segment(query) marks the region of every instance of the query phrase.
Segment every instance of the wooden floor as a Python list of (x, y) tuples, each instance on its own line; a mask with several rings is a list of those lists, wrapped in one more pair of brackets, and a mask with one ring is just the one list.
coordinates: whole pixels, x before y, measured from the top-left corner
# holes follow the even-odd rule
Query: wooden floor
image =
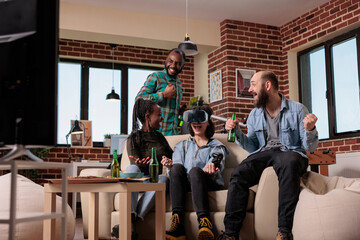
[(82, 220), (81, 218), (76, 218), (75, 223), (75, 233), (74, 240), (85, 240), (83, 233)]
[[(86, 240), (88, 239), (84, 238), (82, 222), (82, 218), (80, 217), (79, 217), (75, 219), (75, 235), (73, 240)], [(113, 240), (117, 240), (117, 238), (112, 238), (114, 237), (110, 238)]]

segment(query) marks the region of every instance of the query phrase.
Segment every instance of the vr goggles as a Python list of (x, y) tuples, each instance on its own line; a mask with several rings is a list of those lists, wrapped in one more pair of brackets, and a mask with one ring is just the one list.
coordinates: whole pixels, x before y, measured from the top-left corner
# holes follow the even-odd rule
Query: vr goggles
[(188, 110), (183, 113), (183, 117), (184, 121), (188, 122), (189, 123), (203, 123), (208, 122), (209, 118), (207, 112), (198, 108), (192, 110)]

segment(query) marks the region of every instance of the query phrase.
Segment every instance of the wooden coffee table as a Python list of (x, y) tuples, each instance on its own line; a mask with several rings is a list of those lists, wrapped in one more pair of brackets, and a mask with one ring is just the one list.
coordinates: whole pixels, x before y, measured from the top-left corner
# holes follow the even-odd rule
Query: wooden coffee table
[[(119, 233), (119, 240), (131, 240), (131, 192), (156, 191), (155, 196), (155, 224), (156, 234), (155, 239), (165, 239), (165, 183), (154, 183), (132, 182), (100, 183), (92, 183), (91, 179), (85, 183), (69, 183), (67, 188), (68, 192), (89, 192), (89, 218), (88, 227), (89, 231), (88, 236), (89, 240), (98, 240), (98, 225), (99, 203), (99, 192), (119, 192), (119, 223), (121, 230)], [(56, 211), (56, 203), (55, 199), (56, 193), (61, 192), (61, 184), (54, 183), (44, 184), (44, 193), (45, 197), (44, 208), (44, 213), (51, 213)], [(43, 240), (55, 239), (55, 219), (44, 220)]]

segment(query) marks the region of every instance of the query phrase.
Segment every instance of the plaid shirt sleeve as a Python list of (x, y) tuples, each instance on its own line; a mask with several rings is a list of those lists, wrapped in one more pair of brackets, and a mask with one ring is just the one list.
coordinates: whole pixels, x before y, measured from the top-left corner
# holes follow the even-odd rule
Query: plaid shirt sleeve
[(158, 75), (154, 73), (150, 75), (149, 75), (144, 84), (141, 88), (135, 99), (135, 101), (140, 98), (146, 99), (147, 100), (151, 100), (157, 103), (162, 102), (164, 99), (161, 89), (158, 83), (159, 77)]

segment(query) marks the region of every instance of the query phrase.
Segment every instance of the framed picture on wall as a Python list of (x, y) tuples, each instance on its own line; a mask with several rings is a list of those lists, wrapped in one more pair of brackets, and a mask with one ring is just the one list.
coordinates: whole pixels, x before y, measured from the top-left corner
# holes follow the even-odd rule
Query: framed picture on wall
[(222, 80), (221, 69), (210, 74), (210, 103), (222, 100)]
[(250, 87), (250, 81), (251, 77), (257, 72), (255, 70), (241, 69), (236, 69), (236, 98), (253, 98), (253, 95), (248, 91)]
[[(83, 130), (83, 133), (77, 134), (72, 134), (71, 137), (71, 147), (91, 147), (93, 146), (92, 139), (92, 122), (87, 120), (78, 120), (80, 128)], [(76, 120), (71, 120), (71, 124), (70, 128), (72, 127), (75, 121)]]

